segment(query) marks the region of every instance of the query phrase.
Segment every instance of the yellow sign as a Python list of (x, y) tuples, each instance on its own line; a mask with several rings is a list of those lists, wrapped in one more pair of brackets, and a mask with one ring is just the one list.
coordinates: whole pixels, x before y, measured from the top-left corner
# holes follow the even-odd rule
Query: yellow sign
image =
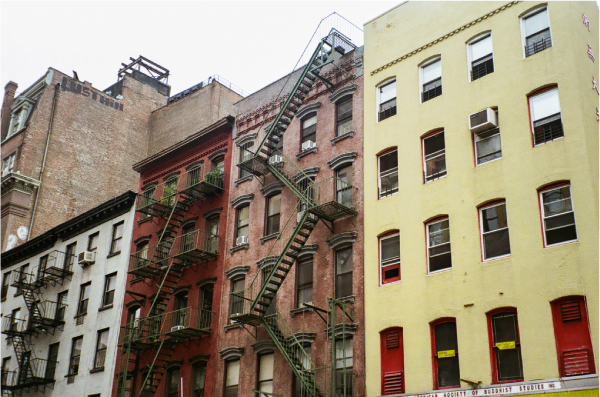
[(444, 351), (439, 351), (437, 352), (438, 358), (442, 358), (453, 357), (455, 356), (455, 350), (448, 350)]
[(500, 350), (513, 349), (515, 349), (515, 341), (512, 341), (508, 342), (502, 342), (496, 343), (496, 347)]

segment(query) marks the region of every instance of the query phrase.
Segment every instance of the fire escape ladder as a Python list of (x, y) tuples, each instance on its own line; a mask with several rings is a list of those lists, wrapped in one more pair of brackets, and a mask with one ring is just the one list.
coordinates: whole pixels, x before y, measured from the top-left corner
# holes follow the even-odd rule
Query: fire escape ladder
[(136, 396), (140, 397), (150, 391), (154, 396), (166, 371), (165, 365), (169, 362), (175, 349), (175, 345), (168, 340), (162, 339), (158, 347), (152, 363), (149, 367), (146, 375), (141, 384), (140, 389)]
[(295, 375), (302, 385), (304, 390), (312, 397), (323, 397), (324, 395), (316, 384), (316, 369), (310, 357), (303, 348), (301, 343), (297, 340), (284, 318), (277, 311), (277, 314), (268, 316), (262, 318), (262, 322), (277, 347), (292, 369)]

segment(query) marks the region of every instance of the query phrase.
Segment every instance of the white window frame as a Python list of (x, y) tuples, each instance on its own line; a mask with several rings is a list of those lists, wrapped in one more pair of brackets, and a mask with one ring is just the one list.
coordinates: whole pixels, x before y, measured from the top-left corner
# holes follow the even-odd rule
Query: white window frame
[[(507, 257), (511, 255), (510, 248), (510, 233), (509, 236), (509, 253), (501, 255), (489, 257), (490, 258), (486, 257), (485, 242), (484, 237), (504, 230), (508, 231), (508, 219), (505, 201), (499, 201), (480, 207), (479, 208), (479, 215), (480, 237), (481, 255), (482, 261), (488, 261), (497, 259)], [(505, 215), (507, 220), (507, 226), (502, 228), (498, 228), (484, 233), (484, 226), (483, 211), (500, 206), (504, 206)]]
[[(553, 47), (552, 33), (552, 29), (550, 25), (550, 21), (548, 9), (547, 4), (535, 8), (528, 12), (524, 15), (520, 17), (520, 27), (521, 39), (522, 43), (521, 47), (523, 58), (524, 59), (528, 58), (525, 51), (526, 43), (526, 39), (525, 20), (530, 17), (534, 15), (545, 11), (546, 13), (548, 23), (548, 27), (550, 34), (551, 45), (549, 48)], [(530, 55), (531, 56), (536, 54), (538, 52)], [(537, 52), (543, 51), (541, 50)]]
[[(439, 78), (441, 79), (443, 75), (441, 59), (441, 56), (439, 56), (434, 58), (419, 66), (419, 103), (423, 103), (424, 85), (429, 83)], [(425, 69), (430, 66), (438, 62), (440, 63), (439, 68), (440, 69), (439, 73), (439, 77), (425, 81)]]
[[(377, 104), (375, 117), (376, 123), (379, 123), (380, 105), (382, 104), (381, 95), (381, 89), (391, 84), (395, 85), (394, 86), (394, 90), (396, 94), (393, 99), (396, 99), (396, 115), (397, 113), (397, 100), (398, 94), (397, 96), (396, 78), (394, 77), (383, 82), (376, 87)], [(392, 98), (390, 98), (387, 102), (392, 100)], [(390, 116), (386, 118), (386, 119), (390, 117), (394, 116)]]
[[(574, 213), (574, 209), (572, 197), (572, 193), (570, 183), (565, 183), (552, 186), (540, 190), (538, 195), (539, 201), (541, 219), (544, 247), (548, 247), (571, 243), (572, 242), (578, 241), (576, 222)], [(568, 187), (569, 191), (569, 198), (571, 209), (570, 211), (566, 211), (554, 216), (558, 216), (563, 215), (567, 213), (573, 213), (576, 238), (571, 240), (562, 241), (557, 243), (549, 244), (547, 243), (546, 228), (546, 217), (543, 198), (544, 193), (548, 193), (552, 191), (564, 188), (564, 187)]]
[[(453, 269), (452, 268), (451, 240), (450, 234), (449, 221), (449, 217), (443, 217), (427, 222), (425, 225), (426, 229), (427, 251), (427, 274), (433, 274)], [(448, 251), (450, 254), (450, 267), (445, 268), (437, 270), (430, 270), (430, 260), (431, 256), (430, 253), (430, 249), (439, 246), (444, 245), (448, 244), (450, 247)], [(438, 244), (432, 246), (431, 241), (429, 228), (433, 225), (444, 222), (444, 221), (448, 221), (448, 228), (443, 230), (448, 230), (448, 241)], [(445, 255), (446, 252), (442, 253), (437, 255)]]
[[(485, 33), (481, 34), (470, 40), (467, 44), (467, 50), (468, 72), (468, 82), (474, 81), (472, 77), (473, 66), (473, 62), (479, 59), (483, 59), (491, 54), (492, 58), (492, 62), (494, 70), (495, 70), (492, 35), (490, 31)], [(477, 59), (473, 59), (473, 52), (472, 54), (473, 45), (489, 38), (490, 42), (490, 45), (492, 49), (491, 53), (486, 55), (483, 57)], [(486, 75), (492, 73), (493, 71), (486, 74)]]
[(14, 165), (16, 156), (16, 152), (13, 152), (8, 156), (3, 159), (2, 166), (2, 177), (3, 177), (14, 171)]
[[(542, 120), (547, 117), (558, 114), (562, 125), (562, 112), (560, 104), (560, 98), (557, 86), (538, 93), (528, 96), (528, 101), (530, 120), (530, 126), (532, 137), (532, 141), (534, 146), (538, 146), (564, 137), (564, 126), (562, 133), (563, 135), (553, 139), (539, 143), (535, 143), (535, 121)], [(554, 113), (540, 117), (536, 116), (534, 110), (534, 102), (540, 100), (543, 96), (547, 96), (551, 94), (555, 95), (558, 107), (559, 113)]]
[[(382, 186), (381, 181), (382, 177), (381, 166), (381, 158), (395, 153), (397, 159), (398, 153), (398, 149), (396, 148), (386, 152), (377, 156), (377, 164), (378, 172), (377, 170), (378, 180), (378, 199), (380, 199), (391, 196), (399, 192), (399, 184), (398, 165), (395, 169), (396, 176), (397, 182), (396, 180), (397, 186), (396, 191), (388, 194), (382, 195)], [(386, 171), (386, 177), (393, 174), (394, 169), (393, 168)]]
[[(401, 281), (401, 266), (400, 237), (400, 233), (396, 232), (386, 236), (379, 237), (379, 259), (380, 281), (380, 285), (384, 285), (393, 283)], [(399, 256), (388, 259), (388, 262), (384, 264), (382, 256), (383, 254), (383, 250), (382, 245), (384, 240), (390, 239), (397, 237), (398, 239)], [(394, 265), (398, 265), (398, 269), (399, 273), (397, 280), (386, 282), (384, 284), (384, 267), (396, 266)]]

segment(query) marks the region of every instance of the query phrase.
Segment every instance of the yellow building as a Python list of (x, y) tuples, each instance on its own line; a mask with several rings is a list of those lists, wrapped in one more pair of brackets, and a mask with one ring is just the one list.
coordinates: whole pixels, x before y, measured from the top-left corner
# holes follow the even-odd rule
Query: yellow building
[(598, 159), (598, 64), (598, 8), (595, 2), (405, 2), (365, 24), (365, 138), (364, 142), (365, 192), (365, 285), (367, 396), (436, 394), (444, 397), (527, 394), (598, 395)]

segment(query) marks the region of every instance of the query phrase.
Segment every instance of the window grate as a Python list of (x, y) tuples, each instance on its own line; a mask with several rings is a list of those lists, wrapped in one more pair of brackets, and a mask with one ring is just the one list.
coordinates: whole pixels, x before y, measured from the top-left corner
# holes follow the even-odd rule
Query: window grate
[(548, 48), (552, 47), (552, 41), (550, 35), (550, 29), (548, 28), (531, 36), (526, 38), (525, 54), (527, 58), (528, 57), (544, 50)]
[(386, 347), (387, 349), (398, 348), (399, 346), (399, 334), (396, 330), (395, 332), (391, 332), (386, 335)]
[(561, 304), (561, 317), (563, 322), (568, 321), (577, 320), (581, 320), (581, 315), (580, 306), (578, 301), (571, 301)]
[(480, 60), (474, 61), (473, 64), (471, 74), (471, 80), (473, 81), (485, 76), (486, 75), (494, 72), (493, 58), (491, 54), (490, 55)]
[(402, 384), (402, 370), (397, 372), (389, 372), (384, 374), (384, 390), (383, 394), (385, 395), (402, 393), (403, 389)]
[(379, 116), (378, 121), (381, 121), (393, 116), (396, 115), (396, 106), (393, 106), (381, 112), (379, 112)]
[(578, 350), (563, 351), (563, 364), (566, 376), (570, 376), (586, 374), (590, 374), (589, 356), (589, 352), (585, 349), (576, 349)]
[(557, 119), (543, 123), (546, 120), (542, 120), (535, 123), (534, 128), (534, 144), (537, 145), (545, 143), (556, 139), (564, 136), (564, 134), (560, 113)]
[(422, 102), (427, 101), (436, 97), (442, 95), (442, 82), (441, 77), (438, 78), (423, 85)]

